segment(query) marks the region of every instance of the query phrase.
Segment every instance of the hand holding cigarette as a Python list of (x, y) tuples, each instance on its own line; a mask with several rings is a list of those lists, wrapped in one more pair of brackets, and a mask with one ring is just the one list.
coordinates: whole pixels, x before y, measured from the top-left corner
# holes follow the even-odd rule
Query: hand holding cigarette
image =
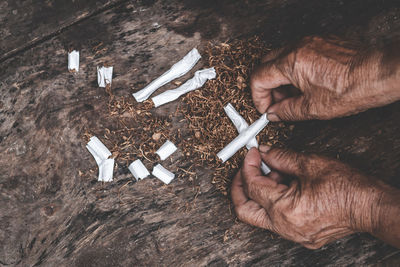
[[(307, 155), (280, 149), (270, 149), (264, 146), (260, 146), (261, 153), (255, 148), (251, 149), (245, 159), (243, 166), (234, 179), (231, 191), (232, 198), (236, 213), (239, 219), (252, 225), (270, 230), (285, 238), (299, 243), (308, 248), (314, 249), (319, 248), (325, 244), (355, 232), (368, 232), (390, 244), (400, 248), (400, 227), (398, 223), (400, 219), (400, 190), (365, 176), (348, 166), (337, 161), (313, 155)], [(262, 176), (260, 169), (261, 160), (265, 161), (273, 170), (268, 176)]]
[(400, 99), (400, 62), (399, 43), (394, 41), (379, 49), (365, 49), (360, 45), (337, 39), (325, 39), (318, 37), (307, 37), (301, 43), (293, 48), (286, 47), (269, 53), (263, 60), (262, 64), (252, 73), (251, 82), (252, 96), (255, 105), (260, 113), (267, 112), (269, 121), (295, 121), (311, 119), (320, 119), (324, 120), (351, 115), (371, 108), (385, 105)]

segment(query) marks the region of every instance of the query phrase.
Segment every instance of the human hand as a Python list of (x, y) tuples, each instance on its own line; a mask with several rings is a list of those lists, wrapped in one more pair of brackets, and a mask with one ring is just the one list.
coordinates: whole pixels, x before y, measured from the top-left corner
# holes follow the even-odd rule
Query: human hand
[[(348, 166), (337, 161), (313, 155), (306, 155), (280, 149), (269, 149), (261, 146), (260, 149), (266, 153), (261, 153), (255, 148), (251, 149), (245, 159), (243, 166), (233, 180), (231, 194), (236, 213), (239, 219), (252, 225), (270, 230), (285, 238), (299, 243), (308, 248), (315, 249), (325, 244), (355, 232), (369, 232), (395, 245), (400, 246), (400, 239), (393, 242), (382, 235), (381, 229), (390, 229), (388, 236), (395, 236), (395, 240), (400, 236), (400, 230), (398, 226), (392, 226), (385, 225), (387, 218), (391, 218), (393, 225), (398, 225), (399, 214), (398, 201), (388, 200), (387, 203), (396, 203), (396, 209), (386, 210), (387, 206), (383, 205), (382, 198), (383, 193), (392, 190), (361, 174)], [(260, 170), (261, 159), (274, 170), (267, 176), (263, 176)], [(392, 195), (399, 195), (398, 191)]]
[[(285, 120), (292, 121), (312, 119), (329, 119), (351, 115), (375, 107), (391, 103), (400, 99), (400, 57), (398, 52), (392, 52), (393, 48), (388, 48), (382, 51), (371, 51), (363, 49), (353, 43), (337, 39), (325, 39), (317, 37), (307, 37), (295, 48), (284, 48), (270, 52), (263, 60), (261, 65), (253, 72), (250, 83), (252, 91), (253, 102), (260, 113), (268, 113), (269, 120), (274, 121)], [(297, 88), (285, 88), (284, 85), (291, 85)], [(392, 57), (391, 63), (384, 58)]]

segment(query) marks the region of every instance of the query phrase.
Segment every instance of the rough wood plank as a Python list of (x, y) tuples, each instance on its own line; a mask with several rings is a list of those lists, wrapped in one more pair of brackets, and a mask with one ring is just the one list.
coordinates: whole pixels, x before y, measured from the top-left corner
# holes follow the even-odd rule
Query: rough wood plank
[[(278, 1), (250, 4), (248, 11), (243, 11), (244, 4), (228, 6), (234, 14), (224, 14), (218, 5), (209, 7), (197, 1), (187, 5), (172, 1), (158, 2), (150, 7), (132, 1), (74, 25), (62, 33), (0, 64), (0, 115), (0, 213), (3, 217), (0, 221), (0, 265), (67, 265), (90, 266), (163, 265), (209, 265), (213, 266), (236, 265), (305, 265), (309, 266), (371, 264), (382, 262), (398, 263), (399, 251), (366, 234), (358, 234), (347, 237), (316, 251), (311, 251), (268, 232), (237, 222), (231, 210), (230, 200), (218, 193), (210, 182), (209, 171), (197, 169), (198, 178), (192, 181), (179, 179), (166, 187), (154, 178), (135, 183), (124, 166), (119, 166), (113, 183), (103, 185), (97, 182), (95, 173), (88, 179), (80, 176), (77, 170), (87, 170), (96, 166), (80, 137), (85, 128), (117, 127), (105, 111), (107, 96), (103, 89), (97, 88), (95, 68), (99, 64), (110, 61), (114, 66), (113, 90), (118, 94), (127, 95), (163, 72), (170, 63), (178, 59), (194, 46), (202, 47), (208, 39), (218, 40), (243, 34), (244, 27), (249, 35), (260, 30), (256, 22), (267, 14), (280, 13), (274, 19), (275, 24), (282, 20), (287, 23), (282, 34), (275, 37), (277, 43), (287, 41), (290, 31), (289, 22), (292, 17), (300, 17), (304, 10), (294, 10), (305, 1), (285, 1), (286, 5), (280, 6)], [(328, 122), (306, 122), (296, 124), (294, 137), (288, 145), (297, 149), (336, 156), (357, 167), (399, 186), (399, 153), (398, 122), (400, 103), (395, 104), (352, 117)], [(65, 48), (72, 45), (81, 47), (81, 71), (76, 75), (68, 73)], [(389, 21), (392, 16), (390, 12), (370, 21)], [(322, 19), (330, 27), (339, 20), (334, 13), (332, 20)], [(219, 26), (216, 32), (207, 26), (208, 20)], [(95, 54), (93, 47), (99, 44), (104, 48), (100, 54)], [(266, 24), (267, 31), (274, 34), (277, 26)], [(207, 13), (209, 20), (191, 19)], [(162, 116), (169, 108), (165, 107), (156, 114)], [(314, 15), (314, 19), (320, 23), (322, 15)], [(383, 32), (372, 31), (375, 37)], [(311, 33), (304, 29), (303, 34)]]
[(74, 24), (86, 19), (91, 16), (100, 13), (125, 1), (123, 0), (84, 0), (70, 1), (72, 0), (60, 1), (53, 0), (47, 1), (39, 1), (5, 0), (0, 3), (0, 30), (1, 39), (0, 40), (0, 62), (41, 42), (45, 41)]

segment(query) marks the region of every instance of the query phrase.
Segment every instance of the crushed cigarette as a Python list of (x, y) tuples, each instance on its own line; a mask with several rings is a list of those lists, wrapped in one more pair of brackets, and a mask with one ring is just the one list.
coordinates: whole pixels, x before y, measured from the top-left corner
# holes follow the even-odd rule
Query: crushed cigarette
[(133, 95), (137, 102), (142, 102), (148, 99), (152, 93), (153, 93), (159, 88), (172, 81), (177, 78), (182, 76), (192, 69), (199, 60), (201, 56), (196, 48), (194, 48), (182, 59), (178, 62), (173, 65), (168, 71), (163, 74), (158, 78), (141, 90), (133, 94)]
[(166, 91), (152, 98), (154, 104), (156, 108), (166, 103), (171, 102), (179, 98), (180, 96), (197, 89), (203, 86), (207, 80), (210, 80), (216, 78), (216, 73), (214, 68), (210, 68), (197, 71), (196, 72), (193, 78), (189, 80), (179, 87), (175, 89)]
[(113, 179), (114, 161), (114, 160), (112, 157), (111, 159), (107, 159), (102, 162), (99, 166), (99, 174), (98, 181), (107, 182), (111, 182)]
[(68, 70), (71, 72), (79, 72), (79, 51), (73, 50), (72, 52), (68, 53)]
[(107, 159), (112, 155), (111, 153), (105, 145), (95, 136), (94, 136), (90, 138), (90, 140), (86, 146), (86, 147), (90, 153), (91, 153), (95, 160), (99, 168), (98, 182), (99, 181), (110, 182), (113, 178), (114, 159)]
[(98, 83), (99, 87), (106, 87), (107, 85), (111, 85), (112, 81), (113, 67), (107, 67), (101, 66), (103, 67), (97, 67), (97, 71)]
[[(225, 112), (232, 122), (237, 130), (238, 130), (239, 134), (248, 128), (248, 124), (245, 120), (236, 110), (229, 102), (224, 108)], [(250, 140), (246, 145), (247, 149), (249, 149), (253, 147), (258, 147), (258, 143), (255, 137), (250, 139)]]
[[(228, 103), (224, 108), (225, 111), (227, 115), (230, 119), (236, 128), (238, 130), (239, 134), (248, 128), (248, 125), (244, 118), (242, 117), (230, 103)], [(258, 148), (258, 143), (256, 138), (255, 137), (250, 139), (250, 140), (246, 145), (247, 149), (252, 149), (250, 148), (254, 147)], [(263, 162), (261, 162), (261, 169), (264, 175), (268, 175), (271, 171), (269, 167)]]
[(164, 160), (174, 153), (177, 149), (177, 148), (171, 141), (167, 140), (156, 152), (156, 154), (158, 154), (161, 160)]
[(152, 174), (166, 184), (169, 184), (174, 178), (175, 176), (176, 175), (164, 168), (161, 164), (157, 164), (153, 169)]
[(224, 162), (225, 162), (231, 157), (241, 148), (247, 144), (250, 140), (251, 139), (258, 135), (258, 134), (268, 123), (267, 115), (263, 114), (261, 117), (240, 134), (223, 149), (217, 154), (218, 158), (219, 158)]
[(128, 168), (136, 180), (143, 179), (150, 175), (149, 171), (147, 169), (142, 162), (138, 159), (136, 160), (130, 164)]

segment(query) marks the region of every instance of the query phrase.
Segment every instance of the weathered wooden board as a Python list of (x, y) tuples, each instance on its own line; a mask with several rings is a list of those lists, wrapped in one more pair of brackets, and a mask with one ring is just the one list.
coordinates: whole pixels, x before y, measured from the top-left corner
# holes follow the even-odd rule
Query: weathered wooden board
[[(95, 168), (95, 163), (81, 139), (85, 128), (115, 127), (115, 122), (107, 116), (106, 108), (108, 99), (104, 90), (97, 87), (95, 67), (105, 61), (114, 65), (113, 89), (116, 94), (128, 95), (160, 74), (194, 46), (202, 47), (209, 40), (218, 41), (242, 35), (250, 35), (263, 29), (273, 37), (272, 44), (289, 41), (291, 32), (295, 35), (317, 33), (323, 29), (335, 31), (348, 24), (359, 30), (362, 22), (371, 21), (364, 31), (375, 39), (384, 34), (373, 22), (384, 22), (386, 35), (398, 27), (399, 10), (392, 8), (396, 1), (383, 1), (377, 9), (375, 3), (359, 1), (343, 6), (354, 8), (368, 6), (369, 13), (346, 21), (355, 11), (344, 12), (339, 2), (330, 2), (336, 9), (329, 10), (311, 0), (319, 8), (310, 11), (307, 2), (293, 0), (230, 4), (226, 1), (213, 5), (211, 1), (193, 1), (189, 4), (172, 1), (159, 1), (152, 4), (130, 1), (103, 11), (69, 27), (27, 50), (18, 53), (0, 63), (0, 202), (0, 264), (28, 266), (39, 265), (115, 266), (138, 265), (210, 265), (214, 266), (235, 265), (301, 265), (320, 266), (324, 265), (395, 264), (400, 261), (400, 251), (366, 234), (357, 234), (342, 239), (319, 250), (311, 251), (270, 233), (236, 221), (229, 199), (218, 192), (211, 183), (210, 171), (198, 169), (198, 178), (191, 181), (178, 179), (166, 187), (155, 179), (147, 179), (135, 184), (124, 166), (119, 166), (113, 183), (103, 184), (96, 182), (96, 172), (89, 178), (80, 176), (78, 172)], [(325, 122), (296, 123), (294, 136), (287, 145), (300, 150), (322, 153), (333, 156), (400, 187), (400, 149), (399, 130), (400, 102), (386, 107), (372, 110), (353, 117)], [(81, 54), (81, 67), (78, 75), (67, 72), (67, 51), (68, 47), (79, 47)], [(32, 36), (26, 39), (10, 39), (1, 43), (7, 50), (32, 40)], [(33, 3), (26, 3), (36, 18), (35, 23), (41, 21)], [(24, 34), (35, 31), (26, 26), (14, 26)], [(161, 116), (172, 108), (168, 105), (156, 113)], [(323, 26), (309, 29), (312, 21)], [(13, 32), (12, 20), (7, 20), (7, 27)], [(69, 22), (75, 20), (67, 15), (62, 19)], [(304, 22), (304, 28), (296, 24)]]

